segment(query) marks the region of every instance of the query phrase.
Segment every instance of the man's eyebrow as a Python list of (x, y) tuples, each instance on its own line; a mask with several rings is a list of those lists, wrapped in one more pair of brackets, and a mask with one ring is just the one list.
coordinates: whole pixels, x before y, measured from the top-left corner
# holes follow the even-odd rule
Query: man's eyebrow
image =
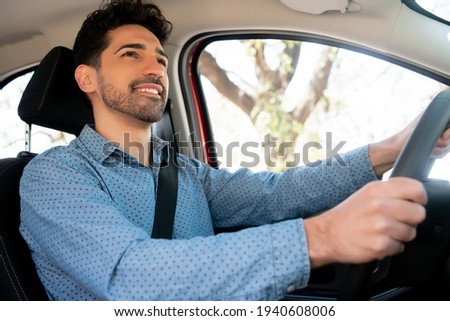
[[(144, 50), (148, 48), (144, 45), (146, 44), (136, 43), (128, 43), (130, 44), (125, 44), (115, 51), (114, 54), (118, 53), (120, 50), (129, 48), (134, 49), (140, 49)], [(167, 59), (169, 59), (168, 55), (167, 54), (163, 49), (159, 48), (157, 48), (156, 51), (157, 54), (159, 54)]]
[(123, 45), (118, 49), (114, 52), (114, 54), (118, 53), (120, 50), (128, 48), (135, 49), (146, 49), (146, 46), (144, 44), (138, 43), (128, 43), (130, 44), (125, 44)]

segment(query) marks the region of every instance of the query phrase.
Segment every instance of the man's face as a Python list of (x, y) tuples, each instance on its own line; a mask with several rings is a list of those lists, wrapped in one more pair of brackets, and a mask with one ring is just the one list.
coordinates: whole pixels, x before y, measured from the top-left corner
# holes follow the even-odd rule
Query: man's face
[(108, 47), (101, 55), (101, 66), (98, 71), (98, 92), (106, 106), (139, 120), (150, 123), (158, 122), (161, 118), (167, 101), (168, 83), (167, 70), (168, 60), (159, 41), (153, 33), (140, 25), (125, 25), (113, 30), (109, 31), (110, 43)]

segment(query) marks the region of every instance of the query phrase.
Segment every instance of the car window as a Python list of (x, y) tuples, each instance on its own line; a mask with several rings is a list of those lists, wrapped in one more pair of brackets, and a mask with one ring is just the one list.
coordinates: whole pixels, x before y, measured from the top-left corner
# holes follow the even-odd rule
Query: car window
[[(198, 62), (198, 70), (216, 147), (219, 166), (235, 170), (241, 167), (248, 167), (254, 170), (281, 171), (289, 167), (304, 164), (312, 167), (318, 159), (334, 158), (339, 161), (338, 154), (387, 137), (399, 131), (424, 109), (435, 95), (448, 87), (433, 79), (381, 59), (351, 50), (318, 43), (275, 39), (251, 39), (247, 40), (222, 40), (212, 42), (204, 48)], [(450, 177), (448, 158), (437, 163), (432, 175)]]
[[(32, 75), (32, 71), (14, 79), (1, 89), (0, 94), (0, 158), (16, 156), (20, 151), (26, 150), (25, 141), (26, 124), (18, 117), (17, 110), (22, 94)], [(33, 124), (31, 134), (31, 152), (39, 153), (53, 146), (66, 144), (75, 137), (69, 134), (34, 125)]]

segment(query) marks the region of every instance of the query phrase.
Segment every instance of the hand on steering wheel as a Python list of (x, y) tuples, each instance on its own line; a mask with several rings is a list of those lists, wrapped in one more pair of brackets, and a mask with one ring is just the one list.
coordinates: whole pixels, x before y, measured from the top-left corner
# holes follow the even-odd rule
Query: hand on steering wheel
[[(418, 227), (418, 238), (406, 246), (406, 252), (394, 257), (389, 257), (378, 262), (374, 262), (358, 265), (349, 265), (342, 285), (338, 294), (338, 299), (343, 300), (368, 299), (366, 291), (368, 285), (373, 285), (384, 280), (385, 284), (401, 285), (408, 278), (402, 276), (407, 269), (411, 270), (410, 274), (416, 283), (423, 281), (433, 273), (435, 266), (441, 263), (449, 251), (450, 235), (450, 219), (448, 213), (450, 206), (450, 188), (448, 183), (442, 182), (427, 182), (427, 176), (433, 162), (430, 157), (443, 132), (448, 126), (450, 119), (450, 90), (439, 93), (433, 100), (425, 111), (408, 141), (401, 152), (393, 168), (391, 177), (409, 177), (424, 183), (428, 195), (427, 218), (425, 222)], [(419, 255), (418, 251), (424, 255)]]

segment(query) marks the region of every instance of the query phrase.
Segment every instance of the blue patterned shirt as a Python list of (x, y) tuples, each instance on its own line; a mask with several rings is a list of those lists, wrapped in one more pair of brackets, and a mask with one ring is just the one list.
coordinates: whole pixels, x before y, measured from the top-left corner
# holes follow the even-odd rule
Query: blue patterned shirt
[[(335, 160), (312, 167), (301, 167), (289, 169), (282, 174), (263, 172), (254, 173), (245, 168), (232, 173), (224, 169), (216, 169), (178, 153), (179, 169), (179, 186), (174, 225), (173, 240), (151, 239), (160, 160), (168, 157), (168, 144), (153, 136), (153, 158), (156, 164), (151, 169), (140, 164), (137, 160), (102, 137), (87, 125), (79, 137), (66, 146), (56, 147), (36, 156), (25, 169), (21, 182), (21, 233), (28, 243), (40, 277), (51, 300), (278, 300), (288, 291), (307, 286), (310, 270), (306, 238), (302, 218), (332, 207), (369, 181), (376, 179), (369, 161), (366, 146), (341, 156), (348, 166), (343, 166)], [(214, 227), (257, 226), (236, 232), (214, 235)]]

